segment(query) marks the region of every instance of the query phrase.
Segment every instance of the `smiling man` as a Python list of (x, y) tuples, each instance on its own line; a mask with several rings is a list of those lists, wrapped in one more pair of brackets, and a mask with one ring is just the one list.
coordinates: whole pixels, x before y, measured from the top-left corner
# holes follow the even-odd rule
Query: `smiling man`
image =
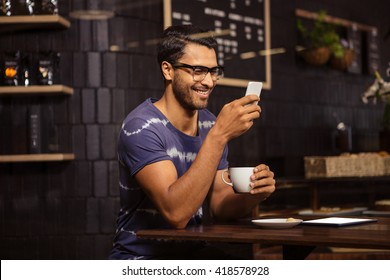
[(158, 60), (165, 82), (165, 90), (161, 98), (157, 100), (151, 98), (142, 103), (127, 116), (123, 123), (118, 142), (118, 154), (120, 177), (119, 183), (121, 206), (117, 221), (117, 229), (110, 258), (115, 259), (176, 259), (223, 258), (213, 249), (208, 251), (207, 244), (202, 243), (149, 240), (137, 238), (136, 231), (141, 229), (164, 228), (184, 228), (188, 226), (201, 224), (204, 215), (211, 216), (213, 220), (221, 221), (239, 218), (249, 214), (256, 205), (271, 195), (275, 188), (274, 174), (266, 165), (260, 164), (255, 167), (251, 180), (252, 191), (247, 194), (236, 194), (232, 188), (222, 181), (222, 172), (228, 168), (227, 153), (227, 145), (230, 140), (241, 135), (251, 128), (254, 120), (260, 117), (261, 108), (252, 102), (260, 100), (256, 95), (250, 95), (233, 101), (224, 106), (217, 117), (206, 109), (209, 98), (218, 80), (223, 74), (223, 68), (218, 65), (216, 54), (217, 43), (206, 31), (190, 25), (168, 27), (158, 45)]

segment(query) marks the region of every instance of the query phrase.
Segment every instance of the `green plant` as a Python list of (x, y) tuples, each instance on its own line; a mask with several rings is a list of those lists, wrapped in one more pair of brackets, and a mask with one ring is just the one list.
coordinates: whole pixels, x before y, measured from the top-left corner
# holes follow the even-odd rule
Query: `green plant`
[(325, 20), (327, 13), (325, 10), (320, 10), (317, 14), (317, 16), (313, 23), (313, 25), (309, 28), (303, 24), (303, 23), (299, 18), (297, 21), (297, 28), (299, 32), (302, 36), (307, 47), (307, 48), (311, 48), (328, 47), (331, 51), (334, 56), (339, 58), (343, 57), (345, 49), (341, 42), (340, 36), (337, 32), (335, 25), (327, 22)]

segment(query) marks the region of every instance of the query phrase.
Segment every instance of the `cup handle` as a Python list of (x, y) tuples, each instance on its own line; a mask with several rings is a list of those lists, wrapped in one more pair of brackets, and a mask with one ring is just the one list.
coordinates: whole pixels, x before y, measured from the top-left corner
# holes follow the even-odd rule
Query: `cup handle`
[(226, 170), (224, 170), (221, 174), (222, 181), (226, 184), (231, 186), (232, 187), (233, 187), (233, 183), (229, 182), (226, 181), (224, 177), (224, 173), (226, 172), (227, 173), (229, 172)]

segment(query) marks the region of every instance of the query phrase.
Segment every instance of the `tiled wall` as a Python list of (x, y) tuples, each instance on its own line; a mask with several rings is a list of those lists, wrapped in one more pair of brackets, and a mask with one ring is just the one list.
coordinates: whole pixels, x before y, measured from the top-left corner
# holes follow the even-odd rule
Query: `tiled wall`
[[(72, 25), (70, 29), (61, 31), (50, 31), (22, 32), (0, 35), (0, 51), (15, 50), (35, 51), (52, 49), (61, 52), (61, 79), (63, 84), (73, 87), (75, 91), (74, 96), (41, 100), (43, 106), (53, 106), (63, 149), (76, 153), (76, 160), (62, 163), (24, 163), (0, 164), (0, 255), (2, 259), (105, 259), (111, 247), (116, 215), (119, 207), (117, 179), (116, 138), (122, 120), (129, 111), (149, 96), (159, 97), (164, 85), (156, 63), (154, 46), (146, 43), (148, 39), (157, 38), (163, 29), (162, 1), (95, 1), (116, 11), (115, 17), (109, 20), (97, 21), (84, 21), (70, 18)], [(378, 9), (355, 8), (354, 1), (271, 0), (272, 47), (284, 47), (288, 52), (272, 57), (272, 90), (265, 90), (262, 94), (262, 117), (247, 134), (230, 142), (230, 160), (232, 165), (252, 165), (264, 160), (277, 172), (277, 176), (302, 175), (302, 155), (332, 154), (332, 136), (336, 123), (332, 114), (336, 111), (342, 120), (352, 125), (355, 149), (362, 151), (377, 149), (378, 118), (382, 112), (377, 107), (361, 105), (359, 97), (372, 78), (365, 75), (347, 74), (328, 69), (310, 67), (301, 63), (294, 52), (296, 40), (294, 11), (296, 7), (312, 10), (324, 8), (336, 16), (350, 18), (385, 29), (390, 25), (386, 10), (387, 0), (375, 0)], [(225, 103), (242, 96), (244, 90), (220, 86), (213, 94), (210, 109), (216, 114)], [(69, 19), (68, 11), (86, 7), (91, 1), (68, 0), (63, 15)], [(381, 42), (383, 61), (382, 70), (386, 69), (390, 54), (389, 40)], [(1, 98), (0, 110), (13, 102), (21, 106), (29, 101), (20, 99)], [(14, 137), (3, 130), (0, 137)]]

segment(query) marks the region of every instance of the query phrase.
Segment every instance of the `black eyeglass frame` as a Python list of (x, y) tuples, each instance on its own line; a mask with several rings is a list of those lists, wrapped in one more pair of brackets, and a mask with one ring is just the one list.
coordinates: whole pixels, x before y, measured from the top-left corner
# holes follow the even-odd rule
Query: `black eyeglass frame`
[[(224, 71), (224, 67), (220, 66), (218, 66), (210, 68), (205, 66), (197, 65), (191, 65), (183, 63), (177, 62), (179, 63), (171, 63), (172, 67), (175, 68), (183, 68), (192, 69), (192, 74), (194, 81), (199, 82), (204, 80), (209, 72), (213, 81), (216, 81), (223, 77)], [(204, 74), (202, 78), (200, 79), (195, 79), (195, 77), (196, 69), (201, 70)]]

